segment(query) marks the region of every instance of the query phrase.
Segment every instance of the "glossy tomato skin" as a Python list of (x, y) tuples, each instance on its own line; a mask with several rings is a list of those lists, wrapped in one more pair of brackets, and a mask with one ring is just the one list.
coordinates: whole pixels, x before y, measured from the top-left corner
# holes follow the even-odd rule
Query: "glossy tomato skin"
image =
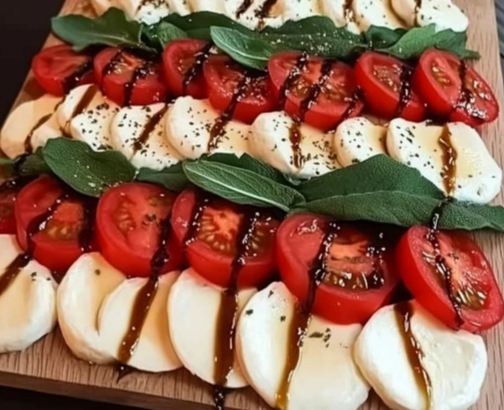
[[(103, 255), (109, 263), (129, 277), (148, 277), (152, 272), (151, 263), (160, 243), (162, 229), (169, 216), (176, 197), (175, 193), (154, 185), (139, 183), (129, 183), (110, 188), (99, 201), (96, 218), (96, 231), (99, 244)], [(159, 273), (166, 273), (180, 268), (182, 256), (180, 247), (174, 236), (170, 235), (167, 241), (166, 249), (170, 259)]]
[[(207, 92), (210, 102), (215, 109), (221, 112), (225, 112), (229, 107), (233, 99), (246, 75), (244, 68), (231, 60), (228, 56), (220, 55), (213, 55), (208, 58), (204, 65), (204, 76), (207, 87)], [(274, 111), (276, 107), (276, 102), (270, 88), (267, 76), (261, 73), (249, 72), (248, 74), (250, 81), (241, 98), (239, 98), (233, 111), (232, 116), (235, 120), (250, 124), (262, 113)]]
[[(314, 86), (319, 83), (324, 75), (323, 70), (324, 61), (322, 58), (310, 56), (301, 74), (286, 92), (284, 106), (279, 108), (309, 124), (324, 131), (335, 128), (342, 120), (360, 115), (363, 108), (363, 102), (358, 98), (354, 103), (350, 102), (356, 97), (356, 84), (353, 68), (341, 62), (332, 62), (330, 72), (321, 86), (317, 98), (307, 108), (302, 101), (308, 99)], [(282, 52), (274, 55), (269, 61), (268, 69), (271, 85), (276, 99), (281, 103), (283, 98), (282, 94), (285, 88), (286, 80), (295, 69), (296, 63), (301, 56), (300, 52)]]
[(0, 234), (16, 234), (16, 221), (14, 211), (14, 209), (17, 193), (12, 191), (5, 191), (0, 193)]
[[(311, 214), (300, 214), (287, 218), (281, 225), (277, 234), (277, 261), (282, 280), (301, 303), (305, 303), (309, 290), (309, 271), (312, 267), (321, 247), (324, 237), (324, 232), (330, 222), (329, 219)], [(398, 284), (399, 280), (395, 265), (393, 249), (388, 248), (382, 255), (380, 267), (385, 282), (378, 289), (356, 290), (345, 289), (338, 286), (322, 283), (317, 289), (312, 312), (334, 323), (341, 324), (364, 323), (381, 307), (390, 301)], [(346, 232), (369, 238), (368, 234), (349, 225), (341, 224)]]
[[(84, 252), (79, 242), (79, 235), (83, 227), (84, 208), (82, 202), (72, 199), (67, 199), (58, 206), (44, 229), (33, 236), (33, 256), (40, 263), (52, 271), (63, 274)], [(15, 214), (17, 226), (17, 239), (24, 252), (29, 250), (28, 234), (30, 223), (36, 218), (46, 213), (64, 193), (63, 186), (54, 178), (47, 176), (42, 176), (24, 187), (18, 194), (15, 205)], [(56, 232), (64, 229), (74, 233), (70, 237)], [(95, 242), (91, 239), (91, 250), (97, 249)]]
[[(185, 248), (185, 256), (190, 266), (209, 281), (224, 288), (228, 288), (230, 281), (233, 261), (236, 256), (235, 254), (218, 252), (202, 240), (196, 231), (193, 239)], [(264, 237), (266, 241), (263, 251), (254, 258), (246, 257), (244, 266), (240, 269), (238, 279), (238, 287), (243, 288), (259, 286), (265, 284), (272, 276), (276, 269), (274, 245), (274, 236), (280, 222), (273, 218), (268, 221), (268, 231)], [(188, 231), (195, 213), (196, 208), (200, 202), (197, 195), (203, 195), (198, 191), (190, 189), (180, 194), (174, 206), (172, 216), (172, 224), (174, 232), (181, 246), (188, 238)], [(226, 244), (234, 248), (236, 241), (236, 228), (237, 222), (245, 209), (222, 199), (214, 199), (209, 206), (212, 211), (202, 217), (212, 216), (220, 218), (219, 224), (223, 224), (223, 232), (216, 236), (228, 237), (230, 242)]]
[[(474, 127), (493, 121), (499, 116), (499, 105), (491, 88), (479, 74), (471, 66), (467, 65), (462, 70), (462, 63), (460, 59), (448, 52), (432, 49), (425, 52), (421, 57), (414, 74), (413, 82), (432, 113), (439, 118), (448, 118), (452, 122), (460, 121)], [(465, 86), (471, 93), (472, 102), (463, 103), (462, 92), (463, 87), (462, 76), (465, 80)]]
[(75, 53), (70, 45), (59, 45), (50, 47), (44, 49), (33, 58), (32, 63), (32, 69), (35, 77), (40, 86), (48, 93), (57, 96), (63, 96), (69, 91), (68, 86), (76, 87), (80, 85), (89, 84), (94, 81), (92, 58), (84, 53)]
[[(96, 82), (101, 88), (103, 93), (110, 99), (121, 106), (130, 105), (147, 105), (165, 101), (167, 97), (167, 90), (164, 82), (162, 65), (160, 62), (148, 60), (134, 55), (127, 51), (116, 48), (106, 48), (97, 55), (94, 60), (95, 78)], [(133, 81), (135, 75), (139, 77)], [(131, 95), (128, 101), (128, 93)], [(129, 86), (131, 91), (127, 90)]]
[(356, 81), (363, 93), (368, 108), (375, 114), (385, 119), (392, 119), (398, 116), (407, 120), (418, 122), (424, 120), (426, 116), (426, 108), (415, 88), (417, 88), (412, 80), (410, 84), (410, 96), (406, 104), (401, 108), (401, 90), (404, 85), (404, 79), (400, 76), (404, 69), (409, 70), (413, 73), (412, 69), (404, 65), (400, 60), (374, 52), (367, 52), (360, 57), (355, 67), (355, 75)]
[[(201, 40), (193, 39), (178, 39), (169, 43), (165, 49), (163, 55), (164, 76), (169, 91), (175, 96), (189, 95), (196, 99), (203, 99), (207, 97), (207, 92), (205, 79), (203, 73), (204, 54), (208, 52), (209, 43)], [(192, 69), (195, 74), (189, 84), (188, 82), (184, 90), (184, 82), (188, 74)]]
[(446, 260), (452, 261), (447, 255), (451, 252), (458, 264), (453, 277), (455, 281), (461, 279), (468, 281), (466, 274), (462, 273), (457, 269), (471, 269), (469, 283), (474, 286), (475, 282), (488, 295), (483, 310), (474, 310), (465, 306), (461, 306), (461, 316), (463, 323), (460, 327), (457, 315), (448, 295), (445, 286), (435, 274), (433, 266), (428, 265), (421, 255), (432, 251), (432, 246), (429, 247), (427, 236), (429, 232), (429, 228), (422, 226), (416, 226), (409, 229), (401, 239), (397, 248), (396, 256), (397, 264), (401, 277), (405, 285), (417, 301), (427, 310), (437, 318), (453, 329), (462, 329), (473, 332), (484, 331), (498, 324), (504, 318), (504, 302), (493, 272), (487, 259), (476, 243), (464, 233), (443, 231), (437, 233), (438, 241), (441, 245), (441, 251)]

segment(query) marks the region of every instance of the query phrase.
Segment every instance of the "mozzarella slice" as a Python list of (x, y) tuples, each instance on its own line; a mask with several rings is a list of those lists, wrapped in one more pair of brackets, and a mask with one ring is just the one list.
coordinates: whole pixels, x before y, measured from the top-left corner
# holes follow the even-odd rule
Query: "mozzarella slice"
[[(245, 4), (244, 0), (226, 0), (225, 7), (225, 15), (251, 29), (261, 28), (265, 26), (274, 27), (280, 27), (285, 21), (284, 14), (286, 1), (277, 1), (269, 10), (267, 16), (261, 17), (261, 12), (264, 8), (268, 0), (254, 0), (250, 2), (250, 6), (244, 10), (243, 5)], [(306, 3), (306, 0), (301, 0), (297, 2)]]
[(33, 132), (46, 122), (54, 111), (62, 98), (47, 94), (35, 100), (26, 102), (18, 106), (8, 117), (0, 132), (0, 148), (6, 156), (12, 159), (26, 152), (25, 143), (30, 143)]
[(154, 24), (168, 15), (170, 10), (166, 1), (164, 0), (152, 0), (148, 1), (142, 0), (110, 0), (111, 6), (123, 10), (129, 19), (137, 20), (149, 24)]
[(106, 296), (115, 289), (125, 280), (125, 276), (113, 267), (98, 253), (89, 253), (81, 256), (70, 268), (64, 277), (58, 289), (57, 297), (58, 320), (65, 341), (72, 352), (81, 359), (98, 364), (106, 364), (114, 362), (114, 356), (108, 353), (103, 344), (102, 338), (98, 329), (97, 320), (99, 310)]
[(392, 0), (392, 5), (395, 12), (399, 16), (412, 27), (419, 26), (423, 27), (431, 24), (435, 24), (438, 31), (448, 29), (459, 32), (463, 32), (467, 30), (469, 23), (468, 18), (461, 9), (450, 0), (423, 0), (418, 8), (419, 1), (415, 0)]
[(108, 9), (112, 7), (112, 0), (91, 0), (91, 4), (97, 16), (100, 16), (105, 13)]
[[(457, 155), (454, 175), (455, 179), (453, 197), (459, 200), (483, 204), (492, 201), (500, 191), (502, 183), (502, 171), (487, 149), (483, 141), (476, 130), (462, 123), (449, 123), (447, 126), (451, 135), (449, 139)], [(443, 178), (444, 154), (439, 141), (444, 132), (443, 127), (431, 125), (427, 122), (421, 123), (415, 123), (400, 119), (395, 119), (389, 125), (387, 136), (387, 149), (391, 157), (409, 166), (418, 169), (421, 174), (432, 182), (441, 190), (448, 194)]]
[(333, 138), (333, 148), (337, 155), (338, 162), (344, 167), (364, 161), (376, 155), (387, 153), (385, 144), (386, 142), (387, 128), (380, 125), (376, 125), (364, 117), (357, 117), (345, 121), (338, 126)]
[(129, 159), (135, 167), (140, 168), (144, 167), (157, 170), (169, 167), (179, 162), (182, 158), (178, 152), (173, 148), (166, 138), (165, 131), (165, 123), (166, 105), (162, 103), (144, 106), (131, 106), (122, 108), (113, 119), (111, 126), (111, 142), (114, 149), (121, 152), (125, 157)]
[[(44, 336), (52, 331), (56, 324), (56, 284), (49, 270), (32, 259), (25, 267), (21, 268), (17, 275), (6, 289), (0, 296), (0, 353), (19, 351), (26, 349)], [(0, 264), (0, 280), (5, 279), (4, 275), (8, 274), (7, 268), (22, 252), (14, 235), (0, 235), (0, 247), (1, 251)]]
[[(270, 165), (284, 173), (302, 178), (309, 178), (321, 175), (340, 167), (331, 148), (331, 135), (322, 132), (306, 124), (301, 124), (297, 126), (293, 119), (284, 112), (263, 113), (255, 120), (252, 126), (252, 135), (249, 146), (252, 156)], [(295, 143), (291, 142), (292, 129), (297, 129), (301, 137), (298, 150)]]
[(355, 20), (355, 15), (351, 7), (347, 10), (348, 0), (320, 0), (320, 3), (323, 15), (328, 17), (335, 23), (336, 27), (346, 27), (350, 31), (356, 34), (360, 34), (361, 31)]
[[(218, 331), (217, 326), (221, 301), (222, 289), (210, 283), (197, 274), (192, 268), (183, 272), (171, 289), (168, 301), (168, 313), (171, 335), (174, 347), (180, 359), (189, 371), (210, 384), (217, 383), (214, 376), (215, 364), (215, 346)], [(229, 373), (226, 388), (240, 388), (248, 385), (235, 359), (234, 369)], [(239, 312), (256, 291), (255, 289), (240, 290), (238, 297), (238, 304)]]
[(54, 112), (42, 125), (34, 130), (31, 137), (31, 146), (34, 151), (40, 147), (44, 147), (50, 139), (54, 139), (62, 136), (62, 132), (59, 126), (57, 112)]
[(285, 21), (292, 20), (299, 20), (307, 18), (313, 16), (322, 14), (322, 12), (319, 4), (319, 0), (283, 0), (283, 16)]
[[(166, 116), (165, 127), (166, 136), (169, 142), (179, 153), (182, 157), (190, 159), (196, 159), (209, 152), (209, 143), (211, 139), (211, 130), (219, 117), (219, 113), (213, 109), (208, 100), (197, 100), (189, 96), (178, 98), (170, 108)], [(250, 126), (236, 121), (231, 120), (224, 128), (224, 135), (217, 137), (217, 147), (210, 153), (233, 153), (239, 157), (248, 151), (248, 141), (250, 134)]]
[(182, 15), (182, 16), (190, 14), (192, 12), (188, 4), (188, 0), (164, 0), (168, 5), (171, 13)]
[[(352, 358), (353, 345), (362, 328), (360, 324), (341, 326), (330, 323), (314, 315), (310, 322), (300, 355), (300, 362), (292, 377), (288, 392), (288, 401), (287, 410), (321, 410), (326, 409), (355, 410), (366, 401), (370, 387), (360, 374)], [(277, 393), (282, 382), (287, 360), (290, 326), (296, 307), (296, 299), (281, 282), (275, 282), (265, 289), (253, 296), (244, 308), (240, 317), (236, 335), (238, 357), (242, 368), (252, 386), (270, 406), (277, 407)]]
[(190, 9), (194, 12), (208, 11), (216, 13), (225, 14), (225, 4), (226, 0), (188, 0)]
[[(173, 348), (169, 332), (166, 306), (169, 291), (179, 273), (174, 271), (159, 278), (157, 291), (149, 309), (136, 347), (127, 365), (140, 370), (152, 372), (162, 372), (174, 370), (182, 366)], [(149, 280), (148, 278), (135, 278), (124, 281), (111, 293), (104, 300), (100, 311), (98, 320), (102, 346), (110, 355), (119, 360), (119, 351), (125, 337), (129, 331), (131, 318), (134, 313), (134, 305), (138, 295), (147, 284)], [(142, 312), (135, 312), (136, 315)]]
[(397, 16), (392, 8), (391, 0), (354, 0), (352, 4), (354, 15), (361, 31), (367, 31), (372, 26), (388, 27), (392, 29), (407, 28)]
[(99, 89), (94, 85), (83, 85), (72, 90), (67, 96), (58, 109), (58, 121), (61, 128), (69, 135), (75, 139), (85, 142), (94, 150), (97, 151), (109, 149), (111, 145), (110, 138), (110, 129), (111, 123), (114, 117), (119, 110), (118, 105), (106, 99)]
[[(464, 410), (472, 406), (478, 399), (485, 376), (487, 365), (487, 353), (483, 339), (479, 336), (463, 331), (453, 331), (429, 314), (416, 302), (411, 302), (412, 316), (410, 320), (411, 332), (423, 354), (421, 364), (430, 379), (432, 388), (432, 410)], [(386, 306), (378, 311), (366, 325), (357, 340), (354, 351), (355, 359), (361, 371), (385, 404), (393, 410), (424, 410), (429, 408), (424, 387), (416, 382), (414, 370), (410, 364), (405, 344), (409, 339), (402, 339), (404, 334), (402, 320), (398, 322), (394, 306)]]

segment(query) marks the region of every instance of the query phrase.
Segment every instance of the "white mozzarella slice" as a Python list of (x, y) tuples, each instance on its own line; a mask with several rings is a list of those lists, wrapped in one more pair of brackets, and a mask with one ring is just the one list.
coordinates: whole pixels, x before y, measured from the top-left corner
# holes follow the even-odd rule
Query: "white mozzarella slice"
[[(49, 270), (32, 259), (25, 267), (21, 268), (10, 284), (0, 296), (0, 353), (19, 351), (26, 349), (44, 336), (52, 331), (57, 322), (56, 307), (56, 284)], [(7, 268), (22, 252), (14, 235), (0, 235), (0, 247), (1, 251), (0, 264), (0, 281), (7, 273)]]
[(69, 135), (75, 139), (87, 143), (93, 150), (98, 151), (111, 148), (110, 135), (110, 129), (111, 123), (114, 117), (119, 110), (118, 105), (111, 101), (107, 100), (98, 88), (94, 85), (85, 85), (76, 88), (69, 93), (58, 109), (58, 121), (61, 128)]
[(346, 27), (350, 31), (356, 34), (360, 34), (361, 31), (355, 20), (355, 16), (352, 8), (347, 9), (348, 0), (320, 0), (321, 9), (323, 15), (328, 17), (334, 22), (337, 27)]
[(295, 21), (307, 18), (313, 16), (323, 14), (320, 7), (319, 0), (283, 0), (283, 16), (286, 21), (291, 20), (295, 20)]
[(81, 359), (98, 364), (106, 364), (114, 362), (114, 357), (105, 350), (98, 328), (97, 320), (99, 311), (105, 297), (121, 284), (126, 279), (123, 274), (114, 268), (98, 253), (89, 253), (81, 256), (69, 269), (58, 288), (57, 299), (58, 320), (65, 342), (73, 353)]
[[(284, 112), (272, 112), (259, 115), (252, 125), (252, 134), (249, 147), (252, 156), (270, 165), (284, 173), (301, 178), (309, 178), (321, 175), (340, 167), (331, 148), (331, 136), (303, 123), (297, 126), (294, 120)], [(301, 136), (298, 150), (291, 141), (291, 130), (296, 128)]]
[(210, 11), (211, 12), (223, 14), (225, 13), (225, 4), (226, 0), (189, 0), (189, 5), (192, 12)]
[(387, 128), (380, 125), (376, 125), (364, 117), (356, 117), (345, 121), (338, 126), (333, 138), (333, 148), (337, 155), (337, 159), (341, 166), (346, 167), (366, 160), (376, 155), (382, 154), (386, 154), (386, 142)]
[(123, 10), (129, 19), (136, 20), (149, 24), (154, 24), (168, 15), (170, 11), (166, 0), (152, 0), (148, 1), (142, 0), (110, 0), (111, 6)]
[(42, 125), (34, 130), (31, 137), (31, 146), (34, 151), (40, 147), (44, 147), (50, 139), (54, 139), (62, 136), (62, 132), (59, 126), (57, 112), (54, 112)]
[[(244, 0), (226, 0), (225, 7), (225, 15), (251, 29), (261, 28), (265, 26), (274, 27), (280, 27), (285, 21), (284, 15), (285, 9), (285, 0), (281, 1), (277, 1), (269, 11), (267, 16), (261, 18), (260, 15), (261, 11), (268, 0), (254, 0), (250, 2), (250, 6), (244, 11), (240, 12), (241, 8), (244, 3)], [(302, 3), (306, 2), (306, 0), (300, 0)]]
[[(127, 365), (140, 370), (151, 372), (160, 372), (171, 371), (181, 367), (181, 363), (173, 348), (170, 338), (166, 306), (169, 291), (179, 273), (175, 271), (159, 277), (157, 290), (149, 309), (137, 344)], [(107, 350), (109, 354), (119, 361), (119, 351), (124, 339), (128, 332), (137, 296), (148, 283), (149, 278), (135, 278), (124, 281), (111, 293), (104, 299), (98, 318), (100, 335), (102, 342), (102, 347)]]
[(108, 9), (112, 7), (112, 0), (91, 0), (91, 4), (97, 16), (100, 16), (105, 13)]
[(363, 374), (380, 397), (393, 410), (424, 410), (428, 408), (435, 410), (465, 410), (471, 407), (478, 399), (487, 368), (487, 353), (482, 337), (465, 331), (455, 331), (447, 327), (424, 310), (417, 302), (413, 300), (411, 307), (410, 330), (423, 354), (421, 365), (427, 374), (431, 385), (431, 404), (429, 408), (424, 386), (416, 380), (415, 371), (410, 363), (406, 345), (409, 341), (409, 336), (404, 338), (404, 319), (399, 315), (399, 321), (393, 306), (387, 306), (377, 311), (365, 326), (355, 345), (354, 354), (356, 362)]
[(0, 148), (6, 156), (12, 159), (26, 152), (25, 143), (30, 143), (31, 138), (34, 131), (47, 121), (58, 105), (61, 101), (61, 98), (47, 94), (37, 99), (23, 103), (13, 110), (8, 117), (0, 132)]
[(352, 4), (354, 15), (361, 31), (367, 31), (372, 26), (387, 27), (392, 29), (407, 28), (396, 15), (391, 5), (391, 0), (354, 0)]
[[(165, 128), (166, 136), (171, 145), (185, 158), (192, 159), (196, 159), (209, 152), (209, 143), (211, 140), (211, 130), (219, 117), (219, 113), (213, 109), (208, 100), (197, 100), (188, 96), (178, 98), (170, 108), (166, 116)], [(250, 126), (236, 121), (231, 120), (225, 125), (223, 135), (216, 138), (218, 142), (216, 148), (212, 150), (211, 154), (218, 153), (233, 153), (239, 157), (248, 151), (248, 142), (250, 135)]]
[(189, 6), (189, 0), (164, 0), (168, 5), (171, 13), (173, 13), (178, 14), (182, 16), (190, 14), (192, 12)]
[[(353, 345), (362, 328), (359, 324), (341, 326), (333, 324), (313, 315), (309, 324), (300, 355), (300, 361), (292, 377), (288, 392), (288, 404), (286, 410), (324, 410), (328, 409), (355, 410), (366, 401), (370, 387), (360, 374), (352, 358)], [(281, 282), (276, 282), (252, 297), (244, 308), (240, 317), (236, 336), (239, 362), (251, 385), (270, 406), (276, 407), (277, 394), (282, 383), (287, 360), (290, 326), (296, 307), (296, 299)]]
[[(487, 203), (494, 199), (500, 191), (502, 183), (502, 171), (489, 152), (477, 131), (469, 126), (462, 123), (449, 123), (447, 126), (451, 135), (449, 139), (457, 157), (455, 161), (455, 180), (453, 197), (459, 200), (483, 204)], [(432, 182), (441, 190), (447, 193), (443, 177), (444, 157), (443, 149), (439, 141), (444, 132), (444, 127), (431, 125), (427, 122), (421, 123), (415, 123), (400, 119), (395, 119), (389, 125), (387, 136), (387, 149), (391, 157), (407, 165), (417, 169), (424, 177)]]
[(167, 108), (165, 104), (161, 103), (145, 106), (131, 106), (122, 108), (113, 119), (111, 126), (111, 144), (114, 149), (121, 152), (136, 168), (140, 168), (144, 167), (157, 170), (169, 167), (179, 162), (182, 158), (178, 152), (173, 148), (166, 138), (165, 129), (165, 117)]
[[(189, 371), (210, 384), (217, 383), (214, 376), (215, 366), (215, 345), (217, 337), (217, 326), (223, 289), (211, 284), (199, 275), (192, 268), (183, 272), (171, 289), (168, 301), (168, 314), (171, 334), (173, 345), (181, 361)], [(243, 376), (236, 359), (233, 370), (229, 373), (226, 388), (237, 388), (246, 387), (248, 383)], [(238, 313), (257, 290), (248, 289), (238, 292)]]
[(450, 29), (458, 32), (462, 32), (467, 30), (469, 23), (468, 18), (460, 8), (450, 0), (423, 0), (418, 8), (418, 0), (392, 0), (392, 5), (396, 14), (411, 26), (426, 26), (431, 24), (435, 24), (438, 31), (446, 29)]

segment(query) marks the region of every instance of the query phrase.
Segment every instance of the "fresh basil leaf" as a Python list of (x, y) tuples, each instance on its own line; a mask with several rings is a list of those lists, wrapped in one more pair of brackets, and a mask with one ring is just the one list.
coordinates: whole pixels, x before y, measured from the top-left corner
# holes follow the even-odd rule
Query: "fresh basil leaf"
[(448, 203), (443, 210), (442, 218), (440, 219), (439, 226), (442, 229), (462, 229), (470, 231), (482, 229), (492, 229), (500, 232), (504, 232), (504, 208), (500, 206), (496, 206), (469, 204), (455, 202), (453, 203)]
[(0, 167), (12, 167), (17, 162), (14, 160), (9, 158), (1, 157), (0, 158)]
[(43, 156), (48, 166), (54, 174), (75, 190), (85, 195), (96, 197), (100, 196), (104, 190), (121, 183), (134, 181), (136, 170), (120, 152), (112, 151), (95, 152), (84, 142), (62, 138), (49, 140), (43, 150)]
[(137, 181), (156, 184), (173, 191), (180, 192), (187, 188), (190, 184), (190, 183), (183, 170), (182, 163), (179, 163), (171, 167), (158, 171), (146, 168), (140, 169), (136, 177)]
[(52, 28), (53, 33), (64, 41), (73, 45), (74, 51), (81, 51), (90, 46), (95, 45), (115, 46), (137, 48), (149, 51), (155, 51), (141, 41), (142, 26), (139, 22), (127, 20), (123, 11), (116, 8), (110, 8), (107, 12), (100, 17), (94, 18), (90, 18), (80, 15), (69, 15), (60, 17), (56, 17), (51, 20)]
[(333, 196), (345, 195), (378, 191), (404, 192), (405, 193), (425, 196), (440, 200), (445, 196), (437, 187), (428, 180), (422, 177), (419, 171), (398, 162), (386, 155), (377, 155), (357, 164), (337, 170), (331, 172), (311, 180), (302, 183), (298, 190), (305, 196), (307, 201), (312, 201)]
[(330, 18), (323, 16), (312, 16), (297, 21), (291, 20), (288, 21), (278, 28), (267, 27), (260, 33), (269, 34), (311, 34), (324, 33), (329, 34), (338, 29)]
[(377, 49), (389, 47), (393, 45), (398, 42), (401, 38), (408, 30), (402, 29), (398, 29), (394, 30), (386, 27), (375, 26), (371, 26), (363, 35), (367, 44), (370, 49)]
[(460, 58), (465, 59), (480, 59), (480, 54), (476, 51), (470, 50), (466, 48), (467, 38), (466, 32), (454, 32), (448, 29), (439, 32), (436, 34), (434, 47), (438, 49), (448, 51), (456, 55)]
[(183, 167), (186, 175), (191, 182), (201, 188), (209, 192), (226, 199), (239, 204), (250, 205), (261, 207), (275, 207), (285, 212), (296, 206), (300, 206), (304, 203), (304, 199), (302, 195), (294, 189), (285, 185), (281, 184), (254, 172), (225, 164), (204, 160), (200, 160), (192, 162), (184, 162)]
[(47, 164), (43, 154), (43, 150), (40, 146), (33, 154), (26, 156), (21, 156), (16, 162), (14, 167), (18, 175), (23, 176), (33, 176), (38, 175), (47, 174), (51, 173), (51, 170)]
[(187, 38), (189, 36), (185, 32), (176, 26), (172, 24), (165, 21), (162, 21), (157, 24), (153, 25), (144, 26), (142, 33), (144, 41), (150, 46), (159, 50), (159, 51), (163, 51), (165, 47), (168, 43), (177, 39), (183, 38)]

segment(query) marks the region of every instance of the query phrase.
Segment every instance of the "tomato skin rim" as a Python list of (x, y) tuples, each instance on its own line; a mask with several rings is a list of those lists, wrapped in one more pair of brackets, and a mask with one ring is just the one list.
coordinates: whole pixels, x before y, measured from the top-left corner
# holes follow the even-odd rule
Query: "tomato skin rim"
[[(459, 328), (455, 311), (445, 291), (437, 282), (431, 272), (424, 274), (418, 273), (425, 270), (418, 267), (418, 258), (415, 254), (412, 244), (415, 234), (421, 231), (426, 233), (429, 228), (422, 226), (414, 226), (403, 235), (398, 244), (396, 255), (396, 261), (403, 283), (417, 301), (436, 318), (452, 329), (457, 330), (462, 329), (473, 333), (487, 330), (499, 324), (504, 319), (504, 302), (494, 274), (490, 270), (491, 276), (491, 284), (488, 298), (490, 305), (483, 310), (477, 311), (461, 306), (461, 315), (464, 322)], [(491, 266), (485, 256), (480, 250), (479, 257), (486, 266)], [(471, 240), (471, 248), (479, 249), (476, 243)], [(482, 313), (485, 320), (481, 320)], [(411, 272), (417, 273), (413, 276)]]

